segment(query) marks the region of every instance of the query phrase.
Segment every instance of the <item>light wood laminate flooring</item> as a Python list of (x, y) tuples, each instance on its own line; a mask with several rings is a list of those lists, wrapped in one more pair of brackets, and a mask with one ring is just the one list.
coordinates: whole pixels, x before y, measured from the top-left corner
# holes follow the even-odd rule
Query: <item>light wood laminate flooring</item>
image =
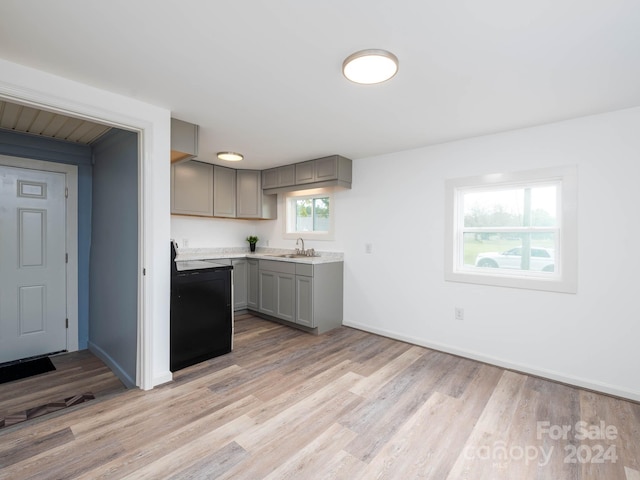
[(452, 479), (549, 479), (640, 480), (640, 405), (344, 327), (317, 337), (248, 315), (236, 317), (235, 352), (174, 373), (174, 381), (148, 392), (135, 389), (99, 398), (50, 417), (43, 417), (0, 430), (0, 479), (190, 478), (213, 479)]
[(122, 383), (104, 363), (87, 350), (51, 356), (50, 358), (57, 370), (0, 385), (0, 417), (3, 417), (54, 402), (58, 402), (70, 396), (91, 393), (99, 400), (122, 392), (127, 390)]

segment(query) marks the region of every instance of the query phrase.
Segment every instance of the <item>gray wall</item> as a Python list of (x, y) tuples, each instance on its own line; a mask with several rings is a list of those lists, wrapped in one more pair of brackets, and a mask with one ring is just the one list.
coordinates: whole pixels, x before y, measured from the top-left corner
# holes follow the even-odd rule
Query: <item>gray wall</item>
[(136, 133), (114, 130), (93, 145), (93, 186), (90, 264), (89, 349), (107, 363), (127, 386), (135, 386), (137, 350), (138, 276), (138, 137)]

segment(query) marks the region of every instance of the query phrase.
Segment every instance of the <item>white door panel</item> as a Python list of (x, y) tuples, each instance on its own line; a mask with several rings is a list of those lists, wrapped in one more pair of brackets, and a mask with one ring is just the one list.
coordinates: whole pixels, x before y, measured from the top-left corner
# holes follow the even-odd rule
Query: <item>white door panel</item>
[(18, 209), (18, 250), (20, 257), (20, 267), (45, 267), (45, 249), (46, 241), (45, 237), (46, 225), (46, 210), (36, 210)]
[(66, 235), (65, 174), (25, 169), (0, 165), (0, 362), (58, 351), (67, 349), (66, 320)]
[(24, 335), (34, 333), (40, 333), (45, 331), (45, 308), (46, 286), (42, 285), (35, 285), (33, 286), (26, 286), (18, 288), (19, 303), (18, 318), (19, 335)]

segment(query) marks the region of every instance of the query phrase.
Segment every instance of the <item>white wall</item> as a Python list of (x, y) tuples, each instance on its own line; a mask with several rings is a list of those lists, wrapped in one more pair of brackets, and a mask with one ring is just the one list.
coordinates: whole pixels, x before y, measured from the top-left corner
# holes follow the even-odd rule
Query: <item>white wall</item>
[[(622, 111), (355, 161), (353, 190), (340, 198), (336, 243), (345, 246), (345, 324), (564, 381), (640, 400), (640, 347), (640, 317), (634, 306), (638, 288), (640, 225), (639, 219), (640, 137), (640, 108)], [(577, 295), (444, 282), (444, 181), (448, 178), (573, 164), (578, 165), (579, 185), (579, 282)], [(453, 319), (455, 306), (465, 309), (465, 320), (461, 322)], [(364, 242), (373, 243), (373, 254), (364, 254)]]
[(261, 221), (251, 220), (222, 219), (218, 218), (214, 219), (201, 217), (176, 215), (171, 215), (171, 238), (178, 242), (179, 246), (183, 248), (207, 248), (230, 247), (249, 247), (245, 237), (256, 234)]

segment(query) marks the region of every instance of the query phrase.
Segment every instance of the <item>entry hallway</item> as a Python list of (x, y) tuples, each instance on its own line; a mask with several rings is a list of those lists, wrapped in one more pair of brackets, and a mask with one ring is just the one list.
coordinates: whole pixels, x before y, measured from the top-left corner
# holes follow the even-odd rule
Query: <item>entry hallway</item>
[(261, 479), (425, 479), (549, 479), (640, 480), (640, 405), (521, 374), (344, 327), (317, 337), (245, 314), (236, 319), (235, 352), (175, 373), (175, 381), (148, 392), (133, 390), (107, 395), (61, 412), (0, 429), (0, 479), (144, 478)]

